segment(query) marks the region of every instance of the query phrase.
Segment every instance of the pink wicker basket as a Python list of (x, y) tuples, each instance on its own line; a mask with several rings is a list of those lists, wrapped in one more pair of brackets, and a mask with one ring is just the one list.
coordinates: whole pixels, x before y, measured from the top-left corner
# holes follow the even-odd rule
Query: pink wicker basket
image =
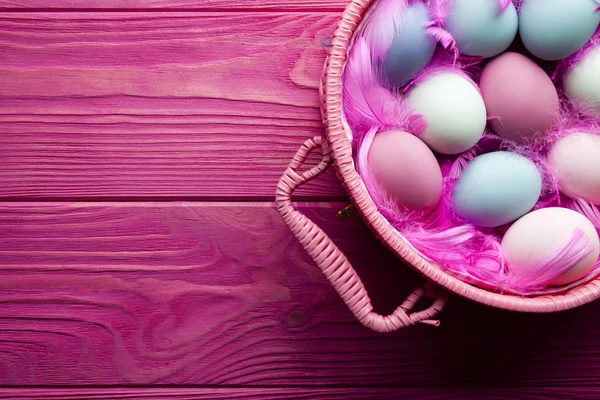
[[(354, 32), (373, 0), (352, 0), (345, 9), (334, 35), (321, 79), (320, 96), (322, 115), (327, 138), (316, 137), (305, 142), (291, 162), (277, 186), (276, 199), (278, 210), (286, 223), (358, 320), (365, 326), (377, 332), (389, 332), (420, 323), (438, 325), (437, 321), (431, 320), (445, 305), (444, 289), (479, 303), (503, 309), (522, 312), (548, 313), (570, 309), (590, 302), (600, 297), (600, 278), (558, 294), (529, 297), (523, 297), (490, 292), (463, 282), (445, 272), (414, 249), (387, 221), (378, 211), (355, 169), (346, 123), (342, 115), (342, 75)], [(426, 288), (418, 288), (392, 314), (385, 316), (375, 313), (363, 283), (345, 256), (320, 228), (294, 208), (291, 198), (294, 191), (300, 186), (325, 172), (333, 164), (352, 202), (366, 223), (384, 244), (434, 284)], [(305, 172), (298, 172), (309, 154), (320, 147), (324, 156), (320, 164)], [(413, 305), (427, 294), (435, 297), (431, 306), (423, 311), (411, 312)]]

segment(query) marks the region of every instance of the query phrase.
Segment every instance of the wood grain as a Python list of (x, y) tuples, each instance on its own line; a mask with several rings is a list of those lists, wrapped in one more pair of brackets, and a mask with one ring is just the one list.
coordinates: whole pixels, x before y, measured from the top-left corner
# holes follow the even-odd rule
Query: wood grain
[(296, 1), (274, 0), (211, 0), (207, 1), (187, 0), (0, 0), (0, 9), (12, 9), (16, 11), (41, 10), (49, 9), (54, 10), (71, 10), (75, 9), (102, 10), (124, 9), (147, 10), (175, 9), (201, 11), (211, 10), (224, 11), (235, 11), (253, 9), (258, 9), (262, 11), (342, 11), (348, 2), (347, 0), (302, 0)]
[[(422, 326), (387, 335), (375, 335), (357, 323), (292, 236), (269, 203), (242, 203), (234, 204), (181, 202), (177, 203), (0, 203), (0, 385), (104, 385), (147, 384), (287, 386), (325, 385), (439, 387), (467, 385), (491, 387), (521, 385), (554, 386), (598, 383), (599, 379), (600, 303), (595, 303), (569, 312), (552, 315), (517, 314), (484, 308), (453, 297), (441, 317), (441, 328)], [(378, 312), (390, 312), (414, 288), (423, 280), (382, 248), (358, 218), (339, 223), (334, 214), (343, 203), (302, 203), (302, 210), (326, 230), (347, 254), (363, 278)]]
[(84, 399), (95, 400), (161, 400), (165, 399), (192, 400), (264, 399), (269, 400), (311, 399), (330, 400), (366, 399), (373, 400), (408, 399), (433, 400), (557, 400), (569, 399), (574, 400), (597, 400), (600, 396), (599, 387), (573, 388), (541, 387), (539, 388), (379, 388), (220, 388), (189, 388), (183, 389), (141, 388), (87, 389), (0, 389), (0, 399), (31, 400), (80, 400)]
[[(317, 89), (328, 39), (339, 16), (335, 13), (118, 13), (0, 13), (0, 82), (0, 159), (4, 160), (0, 174), (0, 199), (92, 200), (139, 199), (151, 200), (176, 198), (192, 200), (227, 199), (272, 200), (276, 183), (293, 155), (305, 139), (322, 134)], [(307, 186), (298, 193), (300, 199), (336, 200), (346, 196), (332, 173)]]

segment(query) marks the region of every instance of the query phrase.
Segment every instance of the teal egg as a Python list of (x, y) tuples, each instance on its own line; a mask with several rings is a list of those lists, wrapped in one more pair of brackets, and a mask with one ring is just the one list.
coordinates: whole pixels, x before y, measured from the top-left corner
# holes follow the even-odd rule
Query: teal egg
[(452, 197), (454, 211), (460, 216), (473, 225), (481, 227), (497, 227), (516, 220), (530, 211), (538, 201), (542, 188), (542, 177), (536, 165), (530, 160), (516, 153), (501, 151), (481, 155), (475, 158), (464, 170), (454, 190)]
[(446, 30), (452, 34), (461, 53), (470, 56), (476, 56), (487, 58), (495, 56), (506, 50), (511, 44), (516, 36), (518, 29), (518, 19), (517, 12), (512, 1), (506, 10), (502, 11), (500, 2), (496, 0), (454, 0), (449, 10), (448, 18), (445, 23)]
[(417, 3), (407, 7), (402, 11), (401, 26), (397, 26), (390, 50), (384, 62), (384, 70), (390, 84), (397, 87), (402, 86), (407, 83), (423, 70), (433, 56), (437, 42), (434, 38), (426, 33), (426, 23), (431, 20), (427, 7), (423, 4)]
[(600, 12), (595, 11), (599, 4), (594, 0), (524, 0), (519, 12), (519, 25), (520, 35), (524, 45), (533, 55), (541, 59), (550, 61), (557, 60), (570, 56), (583, 47), (593, 35), (600, 22)]

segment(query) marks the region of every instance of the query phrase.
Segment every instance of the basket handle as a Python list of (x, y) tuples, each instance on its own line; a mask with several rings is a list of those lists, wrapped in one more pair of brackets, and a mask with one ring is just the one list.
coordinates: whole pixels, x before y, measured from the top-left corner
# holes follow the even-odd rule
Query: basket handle
[[(401, 328), (421, 323), (438, 326), (440, 321), (430, 319), (443, 309), (446, 302), (446, 297), (431, 285), (418, 288), (391, 314), (387, 316), (382, 316), (374, 312), (372, 304), (363, 283), (347, 258), (321, 229), (304, 215), (295, 209), (291, 199), (294, 191), (303, 184), (317, 177), (327, 170), (331, 164), (330, 150), (325, 140), (318, 136), (306, 141), (293, 158), (278, 184), (276, 194), (276, 202), (279, 213), (303, 247), (315, 262), (354, 315), (363, 325), (377, 332), (392, 332)], [(317, 148), (322, 148), (323, 157), (318, 165), (302, 173), (297, 170), (304, 164), (309, 154)], [(435, 299), (430, 307), (422, 311), (410, 313), (411, 308), (423, 297), (433, 292)]]

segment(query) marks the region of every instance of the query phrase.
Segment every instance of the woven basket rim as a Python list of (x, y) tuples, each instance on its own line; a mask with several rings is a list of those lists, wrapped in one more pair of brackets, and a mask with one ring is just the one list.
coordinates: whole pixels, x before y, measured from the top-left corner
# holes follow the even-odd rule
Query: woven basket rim
[(320, 90), (321, 109), (328, 143), (331, 149), (332, 158), (340, 180), (363, 219), (379, 240), (398, 256), (432, 282), (458, 295), (479, 303), (498, 308), (522, 312), (534, 312), (539, 313), (560, 311), (573, 308), (590, 302), (600, 297), (600, 277), (588, 282), (560, 293), (528, 297), (491, 292), (471, 285), (462, 281), (446, 272), (438, 265), (426, 259), (400, 235), (378, 211), (354, 167), (351, 144), (348, 138), (349, 133), (342, 112), (342, 75), (353, 36), (365, 13), (376, 0), (351, 0), (343, 13), (333, 37), (323, 72)]

